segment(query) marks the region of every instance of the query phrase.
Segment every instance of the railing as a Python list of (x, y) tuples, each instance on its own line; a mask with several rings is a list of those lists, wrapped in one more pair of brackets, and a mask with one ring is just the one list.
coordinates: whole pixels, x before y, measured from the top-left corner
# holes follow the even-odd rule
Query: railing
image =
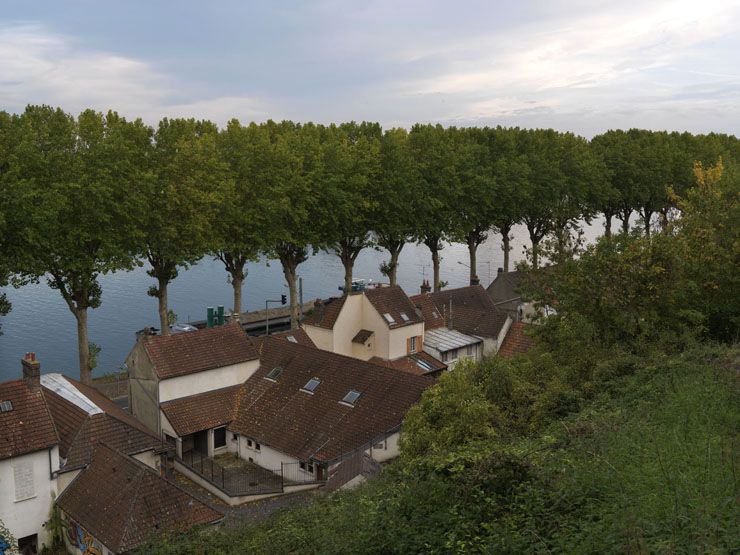
[[(280, 473), (282, 477), (284, 485), (300, 485), (318, 483), (324, 483), (326, 480), (326, 476), (321, 475), (322, 469), (317, 465), (311, 465), (305, 463), (304, 468), (300, 468), (302, 463), (295, 462), (291, 463), (281, 463)], [(312, 472), (309, 472), (309, 467), (312, 468)]]
[(180, 462), (201, 477), (230, 496), (238, 496), (277, 493), (283, 493), (283, 479), (281, 475), (259, 467), (255, 465), (236, 468), (226, 467), (196, 451), (190, 451), (184, 454)]

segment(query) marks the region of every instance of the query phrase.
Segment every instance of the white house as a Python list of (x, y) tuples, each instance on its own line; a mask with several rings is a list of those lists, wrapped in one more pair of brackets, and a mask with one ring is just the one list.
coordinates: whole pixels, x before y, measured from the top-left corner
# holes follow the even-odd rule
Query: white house
[(468, 359), (475, 361), (480, 360), (483, 355), (483, 341), (481, 338), (467, 335), (456, 330), (443, 327), (439, 327), (426, 331), (425, 338), (424, 348), (427, 353), (440, 360), (447, 365), (448, 369), (452, 370), (461, 360)]

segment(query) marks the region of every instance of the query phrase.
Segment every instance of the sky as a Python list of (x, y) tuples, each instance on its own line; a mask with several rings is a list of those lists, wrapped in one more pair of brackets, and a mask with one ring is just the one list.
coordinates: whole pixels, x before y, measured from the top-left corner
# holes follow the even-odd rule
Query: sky
[(490, 0), (486, 1), (382, 0), (252, 1), (3, 0), (0, 15), (0, 109), (19, 113), (28, 104), (50, 104), (75, 114), (88, 107), (103, 111), (113, 109), (130, 118), (139, 117), (154, 125), (162, 116), (208, 118), (222, 125), (233, 117), (243, 122), (288, 119), (326, 123), (353, 120), (379, 121), (384, 127), (408, 127), (417, 122), (451, 125), (497, 125), (554, 128), (590, 136), (612, 128), (644, 128), (740, 134), (740, 0)]

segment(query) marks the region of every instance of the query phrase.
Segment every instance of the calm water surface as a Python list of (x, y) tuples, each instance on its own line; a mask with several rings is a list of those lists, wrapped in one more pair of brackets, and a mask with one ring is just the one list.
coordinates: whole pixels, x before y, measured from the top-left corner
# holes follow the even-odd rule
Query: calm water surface
[[(25, 351), (35, 351), (42, 365), (42, 372), (60, 372), (73, 376), (78, 376), (75, 320), (58, 292), (42, 283), (5, 291), (14, 306), (9, 315), (1, 319), (3, 334), (0, 338), (0, 382), (20, 375), (20, 360)], [(135, 341), (135, 331), (147, 326), (158, 326), (156, 300), (145, 293), (153, 281), (146, 273), (146, 267), (129, 272), (122, 272), (101, 277), (103, 296), (101, 308), (89, 312), (89, 339), (102, 347), (96, 374), (115, 370), (121, 366)], [(205, 319), (207, 306), (224, 305), (228, 311), (232, 305), (232, 290), (222, 263), (204, 258), (200, 263), (182, 273), (169, 287), (169, 306), (177, 313), (180, 322)], [(279, 261), (262, 261), (249, 265), (244, 288), (243, 309), (250, 310), (264, 308), (264, 300), (279, 298), (287, 289)], [(304, 301), (338, 294), (338, 287), (343, 281), (343, 269), (337, 256), (319, 253), (300, 266), (299, 271), (304, 283)], [(408, 294), (418, 293), (422, 279), (431, 277), (431, 258), (427, 247), (410, 244), (404, 248), (399, 261), (398, 281)], [(468, 253), (465, 244), (449, 244), (442, 250), (441, 279), (449, 282), (449, 288), (468, 285)], [(500, 235), (492, 234), (478, 249), (478, 272), (482, 285), (487, 286), (503, 262)], [(388, 258), (387, 252), (367, 249), (358, 256), (354, 277), (384, 281), (379, 269), (380, 263)], [(514, 231), (512, 263), (523, 258), (523, 247), (529, 245), (525, 227), (517, 227)], [(603, 231), (602, 222), (597, 221), (584, 228), (586, 238), (591, 241)]]

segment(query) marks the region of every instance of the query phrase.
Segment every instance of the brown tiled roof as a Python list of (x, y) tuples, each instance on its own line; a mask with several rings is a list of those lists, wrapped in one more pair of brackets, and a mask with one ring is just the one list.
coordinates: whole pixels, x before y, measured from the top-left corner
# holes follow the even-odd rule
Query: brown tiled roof
[(22, 379), (0, 383), (0, 401), (10, 401), (12, 405), (12, 410), (5, 412), (0, 412), (0, 460), (39, 450), (51, 448), (59, 442), (55, 427), (40, 390), (31, 390)]
[(173, 483), (161, 477), (152, 469), (132, 458), (121, 454), (106, 445), (99, 445), (94, 452), (90, 465), (77, 476), (55, 502), (65, 513), (109, 549), (118, 553), (135, 549), (153, 537), (163, 533), (184, 531), (194, 526), (216, 522), (223, 518), (222, 514), (193, 497)]
[(352, 341), (354, 343), (364, 344), (374, 333), (372, 330), (361, 329), (353, 338)]
[[(282, 339), (301, 344), (306, 346), (315, 347), (314, 343), (303, 328), (296, 328), (298, 329), (289, 330), (277, 333), (271, 333), (269, 337), (273, 337)], [(261, 345), (264, 335), (251, 338), (258, 352), (261, 350)]]
[(83, 384), (65, 376), (65, 380), (96, 405), (102, 412), (91, 414), (50, 389), (42, 387), (43, 396), (59, 433), (60, 441), (59, 447), (60, 457), (66, 460), (61, 469), (72, 470), (88, 464), (96, 445), (102, 441), (125, 454), (134, 454), (153, 449), (158, 450), (165, 447), (156, 435), (138, 420), (101, 394), (94, 388)]
[(304, 325), (310, 325), (327, 329), (333, 329), (335, 323), (344, 304), (346, 296), (334, 297), (321, 301), (317, 300), (311, 313), (307, 315), (303, 322)]
[(452, 328), (466, 334), (481, 337), (497, 337), (507, 319), (506, 313), (496, 307), (484, 288), (479, 285), (475, 285), (454, 289), (442, 290), (428, 295), (437, 308), (446, 318), (450, 319), (450, 302), (452, 305)]
[(245, 334), (238, 322), (221, 326), (166, 336), (146, 336), (141, 339), (157, 374), (160, 379), (170, 378), (240, 363), (258, 358), (257, 352), (249, 337)]
[[(387, 360), (376, 357), (371, 358), (369, 362), (417, 375), (435, 375), (447, 369), (447, 365), (424, 351), (419, 352), (392, 360)], [(419, 361), (429, 366), (430, 369), (425, 368)]]
[[(407, 325), (422, 323), (422, 318), (416, 313), (416, 308), (409, 298), (400, 286), (387, 286), (367, 289), (363, 292), (367, 298), (389, 327), (393, 329)], [(392, 324), (388, 323), (383, 316), (385, 314), (390, 314), (395, 322)], [(401, 315), (403, 312), (408, 318), (408, 320), (403, 319)]]
[(161, 403), (160, 407), (179, 437), (203, 430), (227, 424), (233, 419), (236, 396), (241, 384), (185, 397)]
[[(314, 459), (329, 462), (344, 453), (349, 453), (390, 431), (398, 428), (409, 408), (418, 401), (424, 389), (436, 382), (432, 379), (401, 372), (356, 359), (321, 350), (276, 340), (266, 340), (260, 368), (244, 385), (240, 391), (236, 418), (229, 426), (230, 430), (244, 435), (279, 451), (302, 460)], [(339, 403), (351, 389), (361, 393), (354, 407)], [(314, 377), (322, 381), (312, 394), (300, 390)], [(283, 372), (273, 381), (264, 378), (268, 372), (279, 365)]]
[(498, 354), (503, 357), (509, 358), (517, 354), (521, 354), (525, 353), (534, 346), (535, 342), (533, 337), (528, 334), (526, 330), (531, 330), (532, 325), (521, 322), (514, 322), (511, 325), (499, 349)]
[(410, 297), (413, 304), (421, 311), (425, 326), (425, 330), (432, 329), (445, 326), (445, 320), (441, 313), (433, 302), (428, 294), (421, 294)]

